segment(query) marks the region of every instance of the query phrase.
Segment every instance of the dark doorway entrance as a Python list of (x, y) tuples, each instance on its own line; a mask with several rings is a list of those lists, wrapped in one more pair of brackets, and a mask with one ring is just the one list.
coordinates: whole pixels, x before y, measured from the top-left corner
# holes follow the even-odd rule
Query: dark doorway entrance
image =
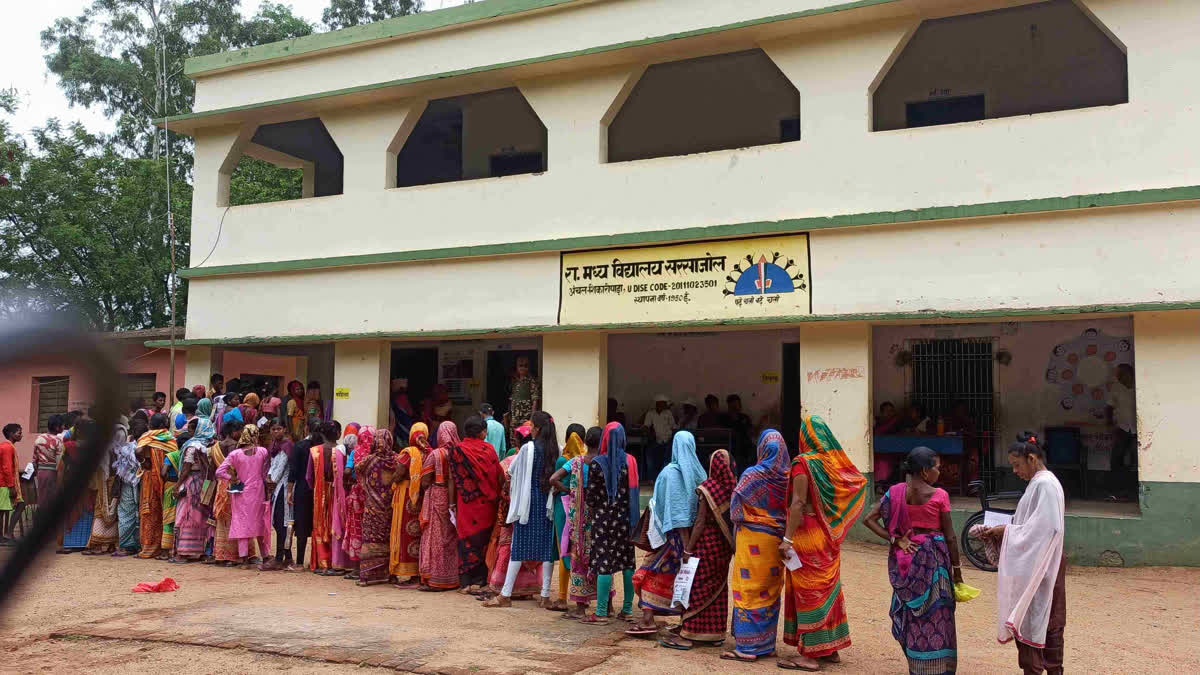
[[(391, 363), (391, 378), (408, 378), (408, 393), (416, 418), (420, 418), (422, 402), (429, 397), (437, 381), (438, 367), (438, 348), (401, 348), (392, 350)], [(398, 442), (402, 440), (406, 443), (407, 439), (397, 439)]]
[(487, 356), (486, 391), (486, 402), (490, 403), (495, 409), (496, 419), (501, 420), (508, 411), (511, 393), (511, 382), (515, 373), (517, 359), (523, 356), (529, 359), (531, 377), (540, 379), (538, 350), (513, 350), (489, 351)]
[(799, 436), (802, 423), (801, 398), (800, 343), (785, 343), (782, 347), (782, 387), (781, 398), (782, 432), (792, 455), (794, 456), (800, 451)]

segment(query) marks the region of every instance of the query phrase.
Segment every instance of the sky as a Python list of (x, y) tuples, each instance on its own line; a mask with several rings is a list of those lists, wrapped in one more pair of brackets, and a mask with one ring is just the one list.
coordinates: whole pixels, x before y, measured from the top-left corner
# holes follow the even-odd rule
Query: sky
[[(0, 88), (16, 90), (21, 100), (21, 107), (11, 121), (14, 133), (27, 134), (35, 127), (42, 126), (48, 117), (58, 117), (64, 124), (79, 121), (92, 131), (103, 132), (112, 130), (112, 125), (100, 111), (70, 106), (58, 86), (57, 78), (46, 70), (39, 34), (61, 16), (78, 16), (93, 0), (40, 0), (35, 2), (0, 0), (4, 6), (0, 21), (0, 45), (4, 45), (4, 58), (0, 73)], [(284, 4), (290, 5), (295, 13), (319, 25), (322, 11), (328, 4), (328, 0), (279, 0)], [(425, 0), (425, 9), (429, 10), (461, 4), (462, 0)], [(259, 0), (242, 0), (242, 12), (247, 15), (252, 15), (259, 5)]]

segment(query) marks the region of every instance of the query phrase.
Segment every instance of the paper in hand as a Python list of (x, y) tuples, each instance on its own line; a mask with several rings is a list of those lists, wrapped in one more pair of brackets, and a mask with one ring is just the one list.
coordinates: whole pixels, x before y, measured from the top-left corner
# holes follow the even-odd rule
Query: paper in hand
[(796, 553), (794, 549), (788, 548), (783, 558), (783, 562), (785, 566), (789, 571), (793, 571), (802, 568), (802, 562)]
[(1012, 514), (988, 510), (984, 515), (984, 525), (988, 527), (993, 527), (1011, 524), (1012, 520)]

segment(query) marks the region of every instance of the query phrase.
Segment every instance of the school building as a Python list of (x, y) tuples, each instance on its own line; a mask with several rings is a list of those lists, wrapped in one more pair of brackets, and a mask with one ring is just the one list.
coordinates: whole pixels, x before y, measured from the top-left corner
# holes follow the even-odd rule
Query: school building
[[(801, 413), (823, 415), (857, 464), (881, 486), (898, 479), (895, 460), (918, 443), (940, 451), (959, 520), (979, 505), (964, 494), (973, 478), (995, 491), (1020, 486), (1007, 469), (1006, 447), (1025, 428), (1041, 436), (1068, 494), (1067, 553), (1081, 565), (1199, 564), (1200, 467), (1189, 432), (1200, 366), (1200, 164), (1195, 160), (1199, 3), (1163, 3), (1151, 11), (1137, 0), (490, 0), (187, 61), (186, 72), (196, 83), (195, 112), (159, 122), (196, 140), (185, 382), (202, 382), (238, 350), (303, 358), (342, 422), (387, 423), (391, 380), (404, 377), (416, 400), (444, 383), (460, 419), (485, 400), (503, 411), (516, 357), (528, 356), (546, 408), (561, 422), (596, 424), (617, 411), (636, 424), (660, 393), (677, 403), (738, 394), (750, 419), (780, 426), (792, 445)], [(231, 196), (231, 179), (260, 160), (294, 171), (297, 199), (262, 204)]]

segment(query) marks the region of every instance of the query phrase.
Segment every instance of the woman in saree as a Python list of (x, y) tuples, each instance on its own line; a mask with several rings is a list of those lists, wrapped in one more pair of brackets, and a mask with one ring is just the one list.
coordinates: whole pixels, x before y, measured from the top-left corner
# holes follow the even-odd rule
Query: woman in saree
[(216, 470), (217, 477), (230, 481), (231, 486), (236, 482), (242, 485), (241, 491), (230, 494), (231, 519), (227, 539), (236, 543), (237, 553), (243, 570), (253, 569), (256, 557), (261, 570), (269, 527), (267, 517), (267, 501), (266, 488), (269, 459), (267, 450), (259, 445), (258, 427), (254, 425), (245, 425), (234, 450), (226, 456)]
[[(588, 469), (585, 499), (591, 521), (591, 543), (588, 553), (589, 572), (596, 578), (597, 605), (594, 613), (580, 619), (581, 624), (607, 624), (612, 595), (613, 574), (628, 575), (631, 582), (635, 563), (634, 552), (630, 536), (629, 464), (625, 450), (626, 438), (624, 427), (615, 421), (607, 425), (602, 433), (599, 453), (592, 459)], [(633, 596), (631, 584), (627, 584), (622, 615), (631, 614)]]
[(421, 510), (421, 480), (424, 457), (429, 452), (428, 429), (424, 423), (416, 422), (409, 426), (409, 444), (397, 457), (398, 465), (393, 486), (389, 570), (401, 589), (413, 589), (419, 585), (419, 573), (421, 530), (420, 516)]
[(363, 519), (366, 502), (364, 487), (357, 470), (357, 461), (370, 455), (374, 446), (375, 426), (365, 425), (356, 430), (357, 441), (356, 446), (349, 452), (346, 469), (347, 475), (352, 483), (347, 498), (346, 527), (342, 544), (350, 569), (345, 578), (356, 581), (360, 579), (361, 554), (363, 539)]
[(438, 446), (428, 454), (423, 463), (421, 481), (424, 494), (421, 515), (422, 534), (421, 538), (419, 570), (421, 578), (420, 591), (439, 591), (452, 590), (459, 587), (458, 569), (459, 565), (457, 533), (451, 518), (451, 505), (455, 503), (455, 484), (450, 472), (450, 456), (460, 442), (456, 425), (451, 421), (445, 421), (438, 427), (437, 436)]
[(733, 601), (732, 631), (735, 641), (735, 650), (722, 653), (721, 659), (752, 662), (775, 653), (780, 597), (783, 588), (784, 570), (780, 549), (786, 522), (789, 455), (782, 435), (773, 428), (762, 431), (757, 447), (757, 464), (746, 469), (734, 490), (730, 506), (731, 520), (735, 529), (735, 551), (732, 572), (731, 593)]
[(198, 415), (195, 432), (190, 439), (184, 443), (178, 486), (179, 499), (176, 508), (175, 530), (176, 554), (171, 562), (190, 562), (198, 559), (203, 555), (208, 536), (208, 520), (211, 513), (211, 505), (205, 502), (205, 485), (209, 485), (212, 492), (213, 468), (210, 464), (210, 448), (215, 444), (215, 427), (209, 418)]
[[(513, 525), (507, 521), (511, 495), (511, 469), (520, 446), (532, 439), (532, 426), (526, 423), (513, 430), (514, 434), (521, 444), (509, 448), (504, 459), (499, 462), (502, 471), (500, 497), (498, 504), (496, 520), (493, 528), (487, 554), (487, 562), (489, 569), (489, 583), (486, 596), (482, 594), (476, 596), (485, 599), (499, 595), (504, 585), (510, 558), (513, 529)], [(522, 600), (532, 598), (540, 590), (540, 561), (528, 561), (523, 564), (514, 582), (512, 599)]]
[(135, 416), (129, 427), (129, 434), (125, 441), (114, 446), (113, 468), (117, 481), (118, 504), (117, 508), (119, 541), (117, 551), (113, 553), (113, 557), (125, 557), (137, 553), (140, 547), (138, 502), (140, 486), (140, 466), (136, 455), (138, 439), (148, 430), (144, 416)]
[[(577, 507), (573, 496), (577, 483), (582, 488), (582, 480), (576, 480), (577, 473), (583, 471), (582, 467), (594, 457), (599, 445), (601, 430), (596, 428), (594, 450), (583, 441), (587, 433), (582, 425), (573, 424), (567, 427), (567, 440), (550, 481), (554, 490), (554, 512), (555, 536), (559, 546), (560, 559), (559, 572), (559, 598), (548, 608), (554, 611), (568, 611), (566, 618), (577, 619), (586, 615), (587, 607), (595, 597), (594, 580), (590, 579), (586, 569), (587, 559), (584, 549), (586, 538), (582, 536), (587, 527), (584, 504), (580, 500)], [(579, 558), (578, 568), (579, 574), (572, 570), (572, 560)], [(567, 599), (574, 603), (574, 609), (568, 609)], [(576, 534), (576, 520), (579, 520), (579, 532)]]
[(888, 577), (893, 589), (890, 611), (893, 637), (900, 643), (911, 675), (937, 675), (957, 672), (954, 583), (962, 583), (960, 559), (950, 513), (949, 497), (945, 490), (933, 487), (939, 478), (940, 459), (932, 449), (923, 446), (912, 449), (901, 466), (907, 480), (893, 485), (865, 519), (864, 526), (889, 543)]
[(286, 414), (292, 441), (297, 442), (306, 437), (308, 429), (308, 421), (305, 410), (305, 389), (303, 383), (298, 380), (291, 380), (287, 386), (288, 397), (286, 405)]
[(331, 423), (321, 423), (319, 429), (309, 437), (312, 443), (308, 451), (305, 479), (312, 491), (312, 528), (311, 535), (313, 551), (310, 561), (310, 571), (323, 576), (343, 575), (332, 566), (333, 520), (335, 466), (334, 447), (336, 440), (336, 431)]
[[(226, 478), (217, 475), (217, 487), (214, 497), (212, 518), (210, 523), (213, 540), (213, 563), (225, 567), (235, 567), (238, 563), (238, 548), (236, 540), (230, 538), (229, 533), (232, 521), (232, 503), (229, 491), (230, 481)], [(213, 467), (219, 467), (224, 463), (224, 459), (236, 450), (244, 425), (238, 422), (232, 422), (222, 427), (222, 433), (226, 436), (210, 451)]]
[(339, 571), (340, 576), (345, 576), (356, 564), (352, 565), (344, 546), (348, 522), (348, 493), (351, 469), (346, 468), (347, 458), (357, 445), (357, 425), (348, 424), (340, 442), (333, 448), (332, 467), (334, 476), (332, 493), (331, 540), (331, 564), (333, 569)]
[[(355, 466), (356, 481), (362, 488), (364, 503), (362, 519), (358, 586), (367, 586), (385, 583), (389, 580), (390, 546), (393, 487), (397, 470), (396, 455), (393, 451), (394, 439), (390, 431), (383, 429), (374, 430), (370, 427), (364, 427), (359, 434), (359, 445), (356, 449)], [(370, 452), (364, 454), (363, 439), (371, 439)]]
[(724, 641), (729, 622), (728, 599), (728, 572), (734, 544), (732, 524), (729, 520), (729, 504), (736, 482), (729, 451), (722, 449), (714, 452), (710, 459), (708, 478), (697, 487), (698, 501), (697, 517), (684, 546), (683, 560), (698, 556), (699, 562), (692, 584), (689, 607), (682, 612), (682, 623), (678, 634), (670, 632), (659, 640), (660, 645), (675, 649), (686, 650), (698, 643), (709, 646), (720, 646)]
[(260, 403), (260, 397), (255, 393), (252, 392), (245, 395), (239, 408), (243, 421), (247, 424), (252, 424), (256, 423), (259, 416), (258, 410)]
[(848, 620), (840, 580), (841, 545), (850, 529), (861, 514), (866, 502), (867, 481), (850, 460), (822, 418), (811, 415), (805, 419), (800, 432), (802, 452), (792, 463), (790, 474), (789, 505), (784, 537), (777, 553), (781, 555), (794, 555), (801, 563), (800, 567), (786, 572), (784, 642), (797, 648), (799, 656), (779, 662), (780, 667), (812, 671), (820, 668), (820, 661), (839, 663), (838, 651), (851, 645)]
[(1008, 449), (1008, 458), (1015, 474), (1028, 483), (1010, 523), (988, 529), (986, 536), (999, 542), (997, 594), (998, 628), (997, 639), (1001, 644), (1016, 640), (1019, 667), (1026, 673), (1045, 673), (1060, 675), (1063, 671), (1066, 606), (1064, 538), (1064, 492), (1058, 480), (1046, 466), (1044, 450), (1033, 433), (1026, 431)]
[(125, 444), (129, 427), (122, 421), (116, 425), (112, 442), (101, 458), (100, 465), (92, 477), (90, 484), (91, 489), (94, 493), (94, 516), (91, 534), (88, 544), (88, 550), (83, 552), (84, 555), (95, 555), (110, 554), (115, 551), (118, 540), (118, 506), (114, 491), (114, 477), (112, 466), (115, 454), (115, 448)]
[[(179, 439), (176, 439), (177, 448), (171, 452), (166, 453), (162, 469), (163, 489), (162, 522), (163, 535), (162, 540), (162, 548), (168, 559), (175, 557), (175, 520), (177, 511), (178, 497), (177, 491), (179, 471), (182, 465), (182, 454), (178, 446)], [(185, 434), (180, 435), (184, 443), (190, 436), (184, 438), (187, 430), (185, 426)]]
[(475, 414), (464, 422), (465, 437), (449, 452), (450, 472), (454, 487), (455, 528), (457, 532), (460, 594), (474, 594), (484, 592), (488, 579), (486, 556), (500, 496), (501, 471), (495, 448), (485, 441), (487, 426), (482, 417)]
[(690, 431), (678, 431), (673, 438), (671, 462), (658, 474), (651, 503), (651, 531), (656, 534), (651, 539), (664, 538), (663, 543), (634, 574), (633, 582), (638, 595), (643, 617), (627, 632), (633, 634), (653, 634), (659, 632), (654, 615), (678, 615), (680, 610), (671, 606), (675, 579), (680, 568), (685, 548), (684, 540), (695, 523), (699, 503), (698, 486), (707, 478), (704, 469), (696, 455), (695, 439)]
[(139, 506), (141, 550), (137, 557), (145, 559), (156, 558), (167, 559), (163, 547), (163, 508), (165, 487), (162, 473), (167, 454), (177, 450), (174, 438), (167, 428), (166, 414), (156, 413), (150, 420), (150, 428), (138, 441), (137, 453), (141, 467), (140, 484), (141, 488)]

